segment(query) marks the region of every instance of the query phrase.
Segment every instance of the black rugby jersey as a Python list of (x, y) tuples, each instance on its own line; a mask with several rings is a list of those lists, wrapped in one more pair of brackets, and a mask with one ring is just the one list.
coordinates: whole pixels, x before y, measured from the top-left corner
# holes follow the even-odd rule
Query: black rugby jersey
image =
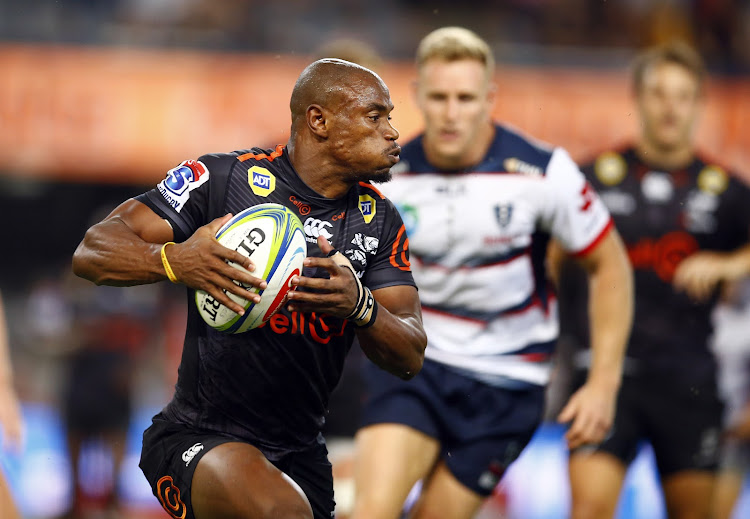
[[(636, 374), (656, 374), (685, 382), (695, 387), (715, 384), (715, 362), (709, 347), (709, 337), (712, 331), (711, 312), (717, 296), (704, 303), (693, 302), (683, 293), (676, 292), (672, 284), (674, 272), (683, 259), (699, 250), (731, 251), (747, 243), (750, 229), (750, 191), (743, 183), (720, 167), (696, 158), (685, 168), (667, 172), (641, 160), (632, 147), (619, 152), (605, 152), (582, 169), (608, 208), (623, 239), (634, 270), (635, 316), (627, 356)], [(561, 298), (561, 330), (581, 336), (587, 332), (585, 285), (578, 280), (576, 288), (570, 287), (570, 281), (564, 281)]]
[[(175, 395), (164, 411), (166, 418), (201, 428), (234, 434), (255, 444), (271, 458), (309, 445), (317, 439), (324, 423), (329, 395), (339, 380), (345, 358), (355, 336), (354, 326), (347, 321), (324, 314), (290, 312), (284, 307), (261, 327), (235, 336), (215, 331), (202, 320), (195, 305), (194, 290), (189, 289), (187, 329)], [(137, 198), (171, 223), (177, 241), (184, 241), (199, 227), (229, 212), (235, 214), (253, 205), (271, 202), (283, 204), (297, 214), (304, 225), (309, 256), (321, 256), (316, 240), (320, 234), (348, 257), (364, 284), (373, 290), (395, 285), (415, 285), (409, 268), (408, 243), (402, 221), (394, 206), (369, 184), (359, 183), (340, 199), (328, 199), (316, 193), (301, 180), (290, 163), (286, 148), (279, 146), (274, 150), (253, 149), (225, 154), (204, 155), (197, 160), (186, 161), (170, 171), (165, 181)], [(327, 272), (306, 268), (302, 274), (309, 277), (327, 277)]]

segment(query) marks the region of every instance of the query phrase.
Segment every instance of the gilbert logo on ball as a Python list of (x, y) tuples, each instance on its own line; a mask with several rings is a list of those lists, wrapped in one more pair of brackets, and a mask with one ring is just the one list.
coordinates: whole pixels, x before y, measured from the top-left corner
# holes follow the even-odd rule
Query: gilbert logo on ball
[[(257, 304), (230, 293), (227, 296), (244, 307), (245, 315), (241, 316), (220, 303), (204, 291), (196, 291), (195, 301), (200, 314), (207, 324), (217, 330), (228, 333), (240, 333), (255, 328), (268, 320), (282, 305), (290, 288), (290, 279), (295, 275), (301, 275), (303, 262), (307, 254), (307, 249), (303, 225), (297, 216), (285, 206), (271, 202), (251, 207), (237, 214), (217, 232), (216, 237), (221, 244), (250, 258), (255, 266), (253, 275), (265, 280), (269, 286), (264, 290), (246, 286), (261, 295), (261, 302)], [(228, 263), (236, 268), (245, 269), (232, 262)]]

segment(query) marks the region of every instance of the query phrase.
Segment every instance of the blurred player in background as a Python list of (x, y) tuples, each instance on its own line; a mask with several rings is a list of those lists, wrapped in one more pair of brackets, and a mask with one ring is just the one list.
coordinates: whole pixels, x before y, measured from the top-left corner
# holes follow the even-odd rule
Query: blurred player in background
[[(13, 383), (13, 373), (8, 343), (9, 339), (2, 296), (0, 293), (0, 443), (1, 450), (21, 448), (23, 435), (23, 420), (19, 401)], [(11, 491), (6, 479), (0, 469), (0, 516), (4, 519), (20, 519), (19, 513), (15, 505)]]
[(117, 288), (104, 286), (98, 287), (75, 278), (79, 282), (71, 286), (75, 311), (76, 348), (68, 355), (68, 375), (64, 393), (64, 415), (74, 488), (71, 516), (76, 519), (101, 514), (104, 510), (115, 511), (123, 505), (118, 499), (117, 484), (127, 444), (127, 435), (132, 416), (133, 388), (137, 358), (143, 350), (153, 352), (159, 315), (158, 290), (153, 287), (139, 287)]
[(418, 297), (410, 269), (406, 235), (397, 209), (368, 182), (374, 179), (386, 180), (399, 158), (398, 132), (389, 122), (393, 106), (386, 84), (372, 71), (344, 60), (326, 59), (313, 62), (299, 75), (290, 100), (292, 127), (287, 146), (208, 155), (181, 163), (155, 189), (121, 204), (112, 214), (88, 230), (74, 257), (74, 272), (100, 284), (122, 285), (150, 283), (167, 279), (187, 285), (189, 302), (200, 288), (235, 312), (245, 312), (227, 293), (258, 303), (267, 281), (226, 264), (229, 260), (253, 271), (250, 259), (217, 243), (215, 233), (233, 214), (260, 203), (282, 203), (302, 218), (315, 218), (305, 230), (309, 248), (302, 276), (292, 276), (288, 302), (267, 325), (237, 335), (220, 333), (203, 322), (194, 303), (189, 303), (187, 332), (175, 395), (144, 434), (141, 467), (165, 509), (174, 519), (243, 518), (331, 519), (334, 512), (332, 473), (322, 433), (329, 395), (340, 378), (344, 360), (356, 336), (369, 359), (395, 375), (410, 379), (421, 369), (425, 342)]
[(741, 282), (732, 284), (724, 291), (724, 297), (714, 313), (714, 322), (715, 332), (712, 342), (718, 365), (718, 385), (725, 404), (725, 431), (719, 471), (715, 487), (712, 509), (712, 519), (730, 519), (742, 489), (745, 478), (750, 474), (750, 279), (746, 279)]
[(363, 411), (363, 425), (357, 434), (355, 519), (397, 519), (414, 484), (423, 480), (422, 494), (411, 515), (420, 518), (470, 519), (529, 441), (541, 420), (550, 365), (558, 330), (555, 295), (545, 273), (545, 255), (549, 236), (557, 237), (591, 274), (596, 363), (587, 383), (569, 401), (560, 418), (572, 424), (566, 437), (572, 447), (601, 440), (610, 428), (631, 316), (631, 271), (619, 237), (603, 204), (564, 149), (538, 144), (513, 129), (492, 122), (494, 58), (486, 42), (465, 28), (450, 27), (437, 30), (424, 37), (417, 51), (416, 101), (424, 117), (424, 132), (405, 146), (392, 182), (382, 185), (399, 209), (406, 226), (428, 342), (423, 370), (411, 381), (402, 383), (375, 367), (366, 366), (367, 397)]
[[(647, 50), (634, 63), (633, 86), (641, 130), (634, 145), (605, 153), (582, 169), (609, 209), (626, 244), (635, 274), (635, 318), (624, 367), (624, 373), (613, 432), (602, 444), (571, 449), (570, 470), (574, 519), (613, 517), (628, 465), (634, 459), (640, 440), (651, 441), (670, 519), (707, 518), (719, 456), (722, 404), (717, 392), (715, 359), (709, 348), (710, 316), (719, 284), (750, 274), (750, 248), (747, 243), (750, 226), (750, 194), (747, 188), (720, 166), (699, 156), (691, 141), (704, 90), (704, 66), (699, 55), (685, 44), (671, 44)], [(562, 331), (580, 345), (587, 345), (584, 285), (566, 271), (562, 274), (560, 299)], [(563, 256), (558, 243), (550, 247), (550, 264), (557, 264)]]

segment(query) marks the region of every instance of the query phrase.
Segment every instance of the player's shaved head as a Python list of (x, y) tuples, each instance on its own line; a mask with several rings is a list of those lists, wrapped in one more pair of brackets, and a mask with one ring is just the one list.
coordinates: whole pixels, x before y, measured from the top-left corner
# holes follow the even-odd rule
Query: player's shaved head
[(377, 84), (386, 89), (385, 85), (379, 76), (372, 71), (360, 65), (344, 60), (332, 58), (326, 58), (315, 61), (305, 68), (295, 83), (290, 102), (293, 133), (297, 123), (311, 105), (318, 105), (324, 108), (335, 109), (339, 107), (341, 103), (360, 95), (368, 87)]

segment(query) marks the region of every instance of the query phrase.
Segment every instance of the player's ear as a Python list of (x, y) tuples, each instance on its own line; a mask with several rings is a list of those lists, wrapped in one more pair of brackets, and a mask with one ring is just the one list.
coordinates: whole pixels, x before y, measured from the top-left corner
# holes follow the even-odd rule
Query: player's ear
[(494, 107), (495, 102), (497, 93), (497, 85), (493, 82), (489, 82), (487, 90), (487, 102), (490, 107)]
[(414, 79), (410, 84), (412, 97), (416, 105), (421, 108), (420, 102), (419, 91), (419, 84), (418, 80)]
[(320, 105), (314, 104), (307, 107), (306, 116), (307, 125), (314, 134), (322, 138), (328, 138), (328, 126), (327, 113)]

